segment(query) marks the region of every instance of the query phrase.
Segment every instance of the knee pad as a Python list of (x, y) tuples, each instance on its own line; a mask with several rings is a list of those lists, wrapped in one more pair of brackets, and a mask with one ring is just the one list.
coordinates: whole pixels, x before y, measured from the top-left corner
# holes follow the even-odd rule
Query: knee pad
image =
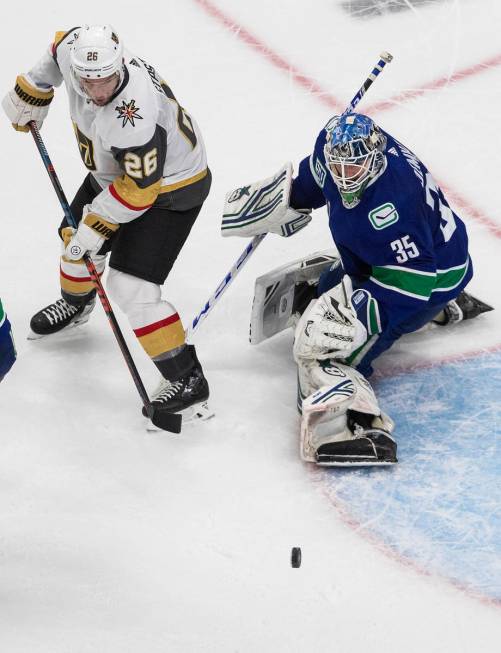
[(126, 273), (110, 268), (106, 284), (108, 293), (111, 299), (119, 306), (121, 310), (127, 314), (132, 310), (140, 305), (149, 304), (155, 304), (161, 301), (161, 290), (159, 285), (144, 280)]
[(110, 268), (107, 281), (107, 289), (110, 297), (127, 316), (132, 327), (135, 331), (144, 327), (155, 324), (172, 317), (179, 323), (179, 328), (182, 329), (182, 325), (177, 314), (174, 306), (161, 298), (161, 289), (159, 285)]

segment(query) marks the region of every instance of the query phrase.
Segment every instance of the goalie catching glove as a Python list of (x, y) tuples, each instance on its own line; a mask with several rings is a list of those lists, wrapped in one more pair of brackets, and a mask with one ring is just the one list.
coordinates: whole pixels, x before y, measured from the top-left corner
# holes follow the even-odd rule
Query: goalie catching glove
[(97, 254), (103, 245), (119, 228), (119, 224), (110, 222), (97, 214), (90, 212), (87, 204), (84, 208), (84, 213), (77, 230), (70, 227), (64, 229), (63, 237), (65, 242), (65, 258), (72, 260), (80, 260), (86, 251), (91, 255)]
[(28, 122), (35, 121), (40, 129), (42, 124), (48, 113), (50, 103), (55, 93), (51, 87), (40, 88), (26, 76), (20, 74), (16, 80), (15, 88), (7, 93), (2, 102), (3, 109), (14, 127), (17, 131), (29, 132)]
[(297, 362), (304, 360), (343, 359), (347, 357), (367, 340), (367, 331), (364, 325), (358, 320), (356, 312), (351, 303), (352, 286), (349, 276), (345, 275), (341, 283), (324, 293), (317, 300), (312, 300), (299, 321), (295, 330), (294, 357)]
[(226, 194), (221, 230), (223, 236), (236, 236), (251, 237), (270, 232), (286, 237), (293, 235), (306, 226), (311, 220), (311, 209), (296, 210), (289, 206), (289, 201), (292, 178), (292, 163), (286, 163), (275, 175), (263, 180), (236, 189)]

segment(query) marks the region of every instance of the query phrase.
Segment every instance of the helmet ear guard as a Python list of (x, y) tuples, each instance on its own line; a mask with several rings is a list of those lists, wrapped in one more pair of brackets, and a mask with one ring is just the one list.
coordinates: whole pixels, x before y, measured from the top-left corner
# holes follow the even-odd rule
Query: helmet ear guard
[(333, 179), (340, 192), (344, 205), (348, 208), (355, 206), (359, 201), (362, 194), (369, 182), (373, 179), (384, 169), (386, 162), (384, 151), (386, 147), (386, 138), (380, 128), (369, 118), (361, 114), (347, 113), (330, 122), (327, 128), (327, 136), (324, 152), (326, 163)]
[(84, 97), (88, 97), (81, 85), (81, 80), (97, 80), (109, 77), (115, 73), (119, 74), (119, 85), (123, 78), (123, 43), (111, 25), (84, 25), (80, 29), (72, 45), (70, 52), (70, 64), (73, 84), (77, 92)]

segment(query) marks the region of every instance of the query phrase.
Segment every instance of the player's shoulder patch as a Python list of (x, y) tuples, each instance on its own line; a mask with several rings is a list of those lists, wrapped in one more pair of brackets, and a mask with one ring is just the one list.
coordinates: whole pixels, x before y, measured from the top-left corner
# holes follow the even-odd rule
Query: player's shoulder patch
[(136, 125), (136, 121), (143, 120), (143, 115), (140, 114), (141, 108), (136, 105), (136, 99), (131, 99), (128, 103), (122, 98), (121, 104), (117, 104), (114, 108), (118, 115), (115, 117), (121, 121), (122, 128), (129, 124), (134, 128)]
[(310, 158), (310, 169), (313, 176), (317, 184), (323, 189), (325, 183), (327, 172), (325, 167), (320, 159), (317, 154), (312, 154)]
[(384, 229), (395, 223), (399, 220), (399, 215), (397, 210), (393, 203), (387, 202), (371, 210), (368, 215), (370, 223), (371, 223), (374, 229), (379, 230)]

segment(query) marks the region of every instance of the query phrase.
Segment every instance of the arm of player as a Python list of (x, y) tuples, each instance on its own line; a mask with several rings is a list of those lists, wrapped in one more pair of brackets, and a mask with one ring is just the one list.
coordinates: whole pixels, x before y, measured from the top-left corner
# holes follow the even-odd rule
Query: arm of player
[(11, 330), (11, 326), (2, 306), (1, 299), (0, 302), (0, 382), (10, 369), (16, 360), (16, 352)]
[(53, 87), (61, 85), (63, 79), (55, 57), (59, 43), (67, 35), (63, 32), (59, 32), (45, 54), (28, 73), (18, 75), (13, 89), (6, 94), (1, 105), (16, 131), (29, 132), (28, 122), (35, 121), (40, 129), (48, 113), (49, 107), (54, 95)]
[(62, 234), (65, 247), (65, 258), (76, 261), (81, 259), (84, 253), (88, 252), (91, 256), (98, 253), (104, 243), (112, 237), (118, 229), (120, 225), (114, 222), (105, 219), (92, 211), (90, 205), (85, 205), (83, 211), (82, 217), (76, 230), (71, 227), (67, 227), (62, 230)]
[(312, 209), (320, 208), (326, 204), (326, 200), (322, 190), (322, 186), (325, 179), (320, 177), (313, 166), (313, 155), (303, 159), (300, 164), (297, 177), (292, 181), (292, 185), (290, 197), (290, 203), (291, 207), (308, 207)]
[(224, 206), (221, 230), (223, 236), (238, 236), (247, 237), (271, 232), (286, 237), (293, 235), (306, 226), (311, 220), (311, 209), (295, 209), (290, 207), (289, 202), (292, 178), (292, 163), (286, 163), (275, 175), (257, 182), (242, 186), (227, 193)]

